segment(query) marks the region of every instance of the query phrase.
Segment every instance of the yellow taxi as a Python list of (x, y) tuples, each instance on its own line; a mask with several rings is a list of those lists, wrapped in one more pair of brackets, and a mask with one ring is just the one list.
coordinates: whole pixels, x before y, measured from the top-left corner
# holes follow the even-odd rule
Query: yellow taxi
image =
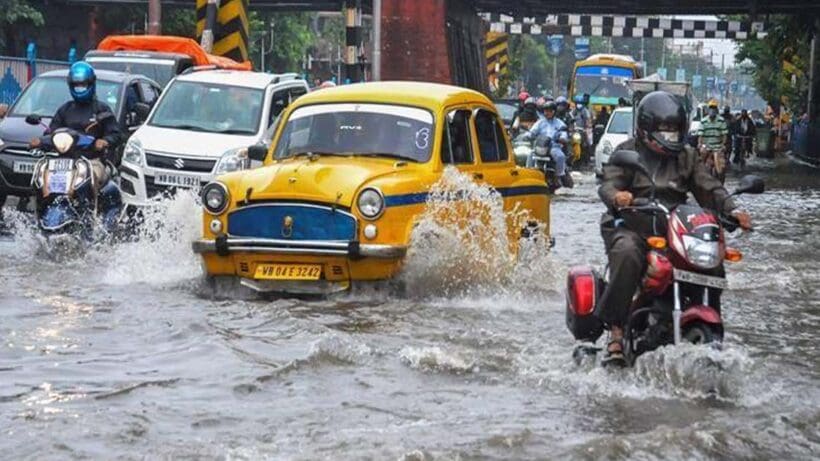
[[(479, 92), (447, 85), (410, 82), (382, 82), (347, 85), (313, 92), (294, 101), (275, 122), (270, 150), (256, 145), (248, 149), (249, 158), (263, 162), (263, 167), (226, 174), (202, 188), (204, 213), (203, 237), (193, 243), (193, 250), (202, 255), (207, 275), (238, 277), (243, 285), (262, 292), (311, 293), (324, 294), (348, 289), (352, 282), (390, 279), (399, 272), (411, 241), (411, 232), (424, 210), (431, 186), (440, 180), (446, 168), (452, 167), (495, 189), (503, 199), (505, 210), (526, 211), (530, 218), (527, 227), (535, 224), (548, 242), (550, 197), (542, 172), (518, 167), (502, 121), (490, 100)], [(515, 243), (527, 229), (511, 219), (507, 233)]]

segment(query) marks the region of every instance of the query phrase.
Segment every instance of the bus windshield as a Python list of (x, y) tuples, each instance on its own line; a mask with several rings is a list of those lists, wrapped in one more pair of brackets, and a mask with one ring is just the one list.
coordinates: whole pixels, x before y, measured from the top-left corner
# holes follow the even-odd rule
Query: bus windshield
[(628, 99), (631, 97), (627, 81), (635, 77), (633, 69), (608, 66), (584, 66), (577, 69), (575, 77), (573, 98), (586, 94), (590, 94), (590, 104), (617, 105), (620, 97)]

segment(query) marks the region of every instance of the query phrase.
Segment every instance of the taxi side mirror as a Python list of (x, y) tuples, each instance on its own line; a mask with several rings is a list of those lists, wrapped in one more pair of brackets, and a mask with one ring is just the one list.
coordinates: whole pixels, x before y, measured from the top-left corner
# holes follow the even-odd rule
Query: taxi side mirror
[(256, 144), (248, 147), (248, 157), (253, 160), (264, 161), (268, 151), (268, 147), (263, 144)]

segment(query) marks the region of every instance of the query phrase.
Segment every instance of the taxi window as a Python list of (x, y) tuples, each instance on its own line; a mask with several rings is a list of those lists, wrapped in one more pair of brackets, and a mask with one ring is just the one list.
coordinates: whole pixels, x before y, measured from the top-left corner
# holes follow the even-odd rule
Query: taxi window
[(495, 162), (506, 161), (508, 158), (507, 146), (504, 138), (501, 126), (495, 114), (490, 111), (484, 109), (480, 109), (476, 112), (475, 123), (478, 145), (482, 162)]
[(448, 164), (458, 164), (473, 163), (473, 159), (470, 138), (470, 126), (471, 112), (466, 109), (461, 109), (452, 111), (448, 113), (445, 119), (441, 154), (443, 163)]

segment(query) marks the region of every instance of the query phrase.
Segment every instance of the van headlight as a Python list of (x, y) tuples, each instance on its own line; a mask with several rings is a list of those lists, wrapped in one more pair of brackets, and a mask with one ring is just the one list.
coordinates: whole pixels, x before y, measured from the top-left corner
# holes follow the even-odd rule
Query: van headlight
[(385, 202), (383, 195), (378, 189), (372, 188), (365, 188), (359, 195), (357, 202), (357, 206), (359, 211), (365, 219), (373, 220), (379, 217), (384, 212)]
[(52, 143), (58, 153), (63, 154), (67, 153), (70, 150), (74, 143), (74, 137), (70, 134), (66, 132), (58, 132), (52, 136)]
[(223, 154), (217, 163), (213, 174), (217, 175), (250, 168), (250, 161), (247, 148), (236, 148), (228, 151)]
[(123, 154), (123, 160), (135, 165), (140, 166), (144, 166), (144, 151), (140, 141), (133, 138), (128, 140), (124, 149)]

